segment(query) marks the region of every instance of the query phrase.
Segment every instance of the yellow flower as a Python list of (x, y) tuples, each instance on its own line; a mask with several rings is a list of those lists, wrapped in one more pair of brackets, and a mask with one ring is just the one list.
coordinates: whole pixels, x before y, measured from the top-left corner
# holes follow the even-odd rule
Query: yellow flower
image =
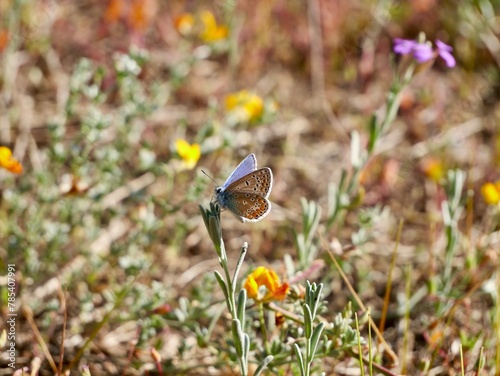
[(261, 98), (255, 94), (251, 93), (246, 90), (244, 90), (228, 95), (225, 99), (225, 106), (227, 111), (231, 117), (234, 117), (237, 122), (249, 122), (257, 120), (262, 116), (264, 109), (264, 104), (262, 98)]
[(22, 173), (23, 169), (23, 168), (20, 162), (13, 158), (12, 157), (12, 152), (9, 148), (0, 146), (0, 167), (2, 167), (8, 170), (13, 173), (18, 174)]
[(497, 183), (493, 183), (489, 182), (484, 184), (481, 188), (481, 192), (486, 203), (490, 205), (495, 205), (499, 203), (500, 201), (500, 181), (495, 182)]
[(223, 25), (218, 25), (213, 14), (209, 11), (203, 11), (200, 15), (201, 22), (203, 26), (200, 33), (200, 37), (203, 41), (208, 43), (218, 41), (226, 38), (228, 34), (228, 30), (227, 26)]
[[(245, 290), (247, 291), (248, 297), (261, 302), (265, 302), (273, 300), (283, 300), (286, 296), (289, 290), (289, 285), (286, 283), (281, 284), (280, 280), (276, 273), (272, 270), (262, 266), (261, 266), (256, 269), (248, 276), (244, 286)], [(264, 295), (259, 292), (261, 286), (265, 286), (266, 291)]]
[(175, 18), (175, 22), (174, 20), (176, 30), (182, 35), (185, 36), (192, 34), (194, 28), (195, 20), (194, 16), (189, 13), (185, 13)]
[(185, 166), (189, 169), (191, 169), (195, 167), (199, 159), (200, 159), (201, 153), (200, 145), (195, 143), (191, 145), (186, 141), (182, 139), (178, 139), (176, 142), (176, 149), (178, 154), (183, 161)]
[(433, 157), (429, 157), (423, 161), (422, 160), (421, 169), (426, 176), (436, 182), (440, 182), (444, 175), (443, 165), (439, 159)]

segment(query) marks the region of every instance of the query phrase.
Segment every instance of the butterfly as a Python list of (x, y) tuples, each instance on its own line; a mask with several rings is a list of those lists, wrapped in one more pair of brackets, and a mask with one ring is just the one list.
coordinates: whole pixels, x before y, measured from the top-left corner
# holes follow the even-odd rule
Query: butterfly
[(267, 167), (257, 169), (257, 162), (254, 154), (249, 154), (236, 168), (229, 176), (224, 184), (215, 188), (215, 201), (219, 204), (221, 208), (229, 210), (233, 214), (242, 222), (257, 222), (266, 216), (271, 211), (271, 204), (268, 198), (272, 187), (273, 177), (271, 169)]

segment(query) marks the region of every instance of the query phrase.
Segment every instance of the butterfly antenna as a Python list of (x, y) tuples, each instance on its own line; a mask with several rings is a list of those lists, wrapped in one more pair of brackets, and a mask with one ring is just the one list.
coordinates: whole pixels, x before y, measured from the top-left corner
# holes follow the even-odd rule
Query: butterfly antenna
[(216, 181), (203, 170), (201, 170), (203, 174), (204, 174), (217, 185)]

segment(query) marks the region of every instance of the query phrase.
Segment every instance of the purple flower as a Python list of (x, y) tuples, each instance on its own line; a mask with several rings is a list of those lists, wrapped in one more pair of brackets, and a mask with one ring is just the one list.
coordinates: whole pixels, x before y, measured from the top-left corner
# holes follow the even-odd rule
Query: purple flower
[(397, 54), (401, 54), (405, 55), (412, 54), (418, 63), (423, 63), (432, 59), (436, 56), (436, 52), (445, 62), (448, 67), (454, 67), (456, 63), (454, 58), (451, 53), (452, 48), (439, 40), (434, 41), (437, 47), (435, 52), (429, 43), (419, 43), (414, 40), (410, 40), (395, 38), (393, 51)]
[(445, 62), (447, 66), (451, 68), (455, 66), (457, 64), (456, 63), (455, 59), (451, 53), (453, 49), (452, 47), (437, 39), (436, 39), (435, 43), (437, 47), (437, 50), (439, 55)]
[(433, 58), (433, 51), (430, 45), (423, 43), (419, 43), (414, 40), (410, 40), (395, 38), (394, 41), (394, 49), (393, 49), (396, 54), (404, 54), (402, 55), (412, 54), (413, 56), (419, 63), (423, 63)]
[(422, 63), (426, 62), (430, 60), (434, 57), (434, 52), (429, 44), (423, 43), (417, 43), (413, 49), (413, 55), (416, 60), (420, 63)]
[(410, 54), (413, 50), (414, 48), (417, 44), (417, 42), (413, 40), (409, 40), (397, 38), (394, 38), (394, 47), (393, 49), (396, 54), (404, 54), (402, 55)]

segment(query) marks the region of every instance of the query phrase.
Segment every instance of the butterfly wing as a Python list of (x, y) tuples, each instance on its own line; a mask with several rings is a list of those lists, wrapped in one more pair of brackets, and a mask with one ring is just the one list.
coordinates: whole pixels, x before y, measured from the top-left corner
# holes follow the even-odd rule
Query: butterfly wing
[(257, 222), (266, 216), (271, 211), (271, 203), (264, 197), (259, 194), (253, 193), (225, 192), (225, 207), (228, 209), (242, 222), (250, 221), (251, 222)]
[(225, 182), (223, 186), (215, 188), (216, 200), (222, 208), (228, 209), (242, 222), (248, 221), (253, 222), (259, 221), (267, 215), (271, 209), (271, 204), (267, 198), (269, 195), (272, 187), (273, 177), (271, 169), (267, 167), (257, 169), (256, 159), (254, 154), (250, 154), (242, 161)]
[(267, 167), (263, 167), (265, 168), (258, 169), (241, 177), (230, 184), (226, 187), (223, 187), (224, 191), (232, 193), (252, 194), (256, 194), (265, 198), (269, 196), (272, 187), (273, 181), (273, 177), (271, 169)]
[(236, 168), (230, 175), (222, 186), (222, 189), (226, 189), (230, 185), (251, 172), (255, 171), (257, 168), (257, 163), (256, 159), (255, 154), (252, 153), (247, 156)]

